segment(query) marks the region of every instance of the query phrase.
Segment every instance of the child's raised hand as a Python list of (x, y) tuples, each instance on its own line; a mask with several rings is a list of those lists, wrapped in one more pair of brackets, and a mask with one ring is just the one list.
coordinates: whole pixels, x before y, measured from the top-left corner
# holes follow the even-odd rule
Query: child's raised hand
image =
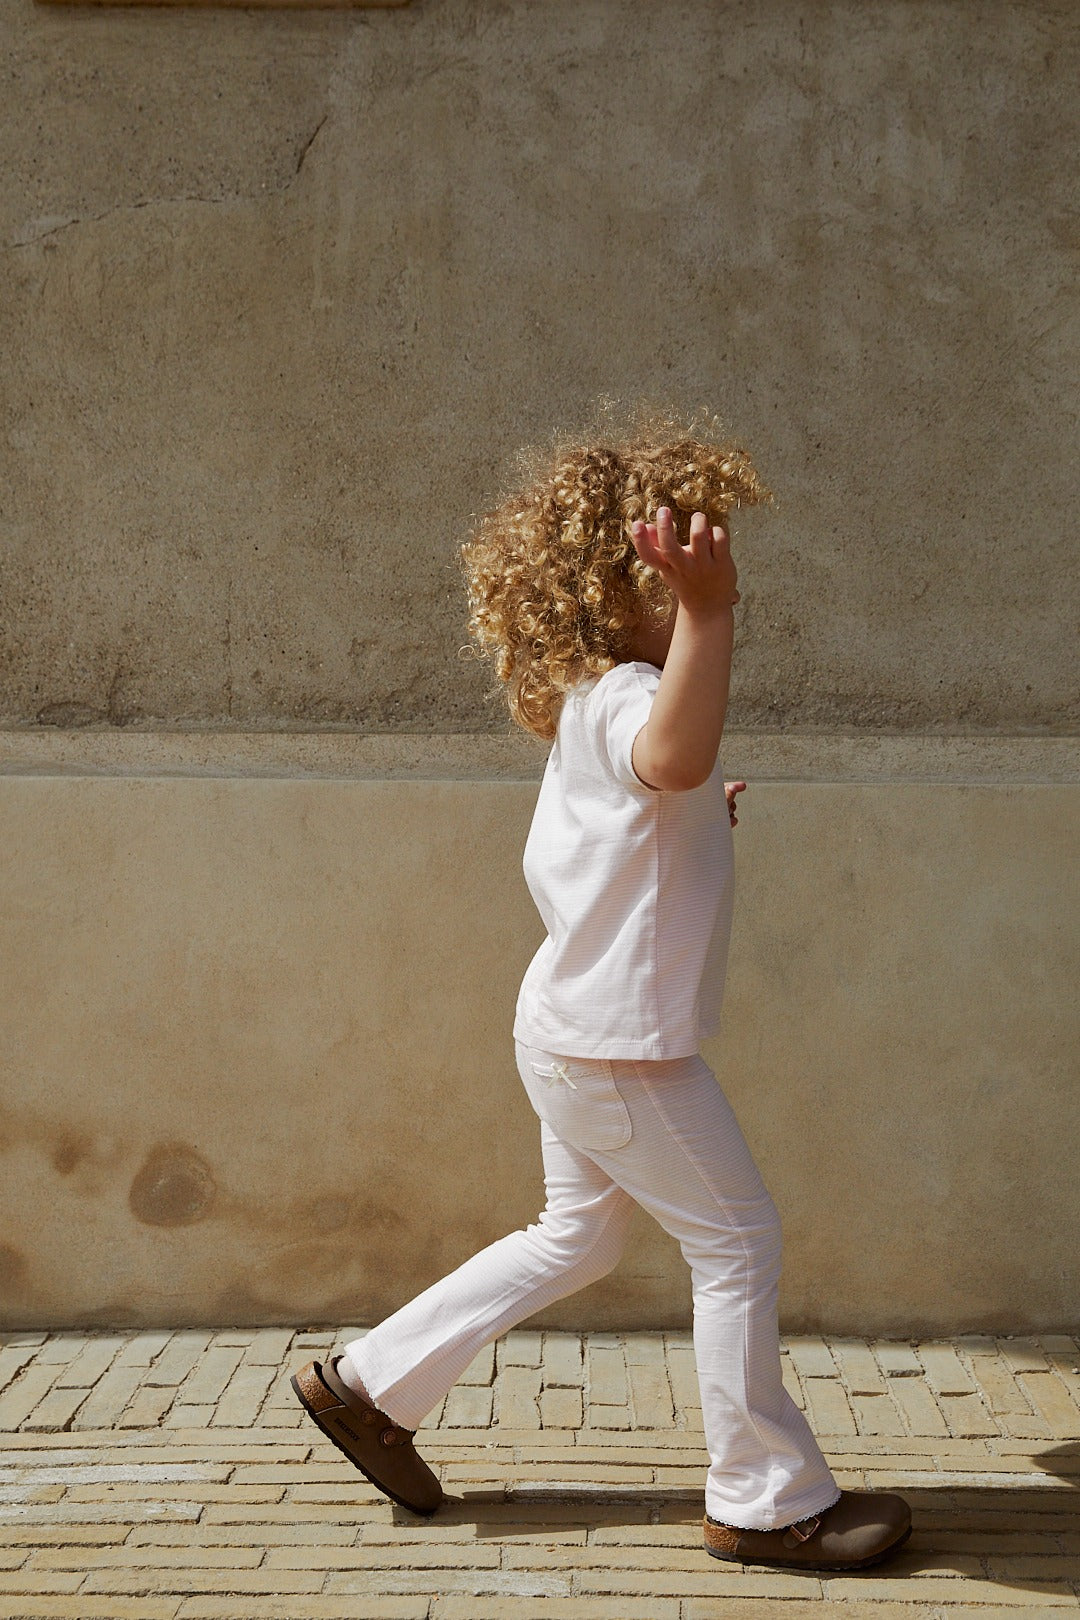
[(747, 785), (745, 781), (737, 781), (733, 782), (725, 782), (725, 791), (731, 827), (738, 825), (738, 819), (735, 813), (736, 807), (736, 797), (738, 793), (745, 790)]
[(643, 563), (656, 569), (689, 613), (711, 614), (734, 605), (741, 599), (736, 586), (737, 572), (730, 551), (729, 537), (721, 526), (710, 527), (706, 513), (695, 511), (691, 517), (689, 543), (685, 548), (678, 542), (670, 507), (660, 506), (655, 524), (638, 520), (632, 526), (633, 543)]

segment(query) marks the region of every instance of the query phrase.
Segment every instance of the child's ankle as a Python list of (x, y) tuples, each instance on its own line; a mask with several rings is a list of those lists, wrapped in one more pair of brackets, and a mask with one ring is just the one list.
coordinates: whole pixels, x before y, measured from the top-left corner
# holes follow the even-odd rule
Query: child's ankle
[(378, 1410), (376, 1403), (372, 1398), (363, 1382), (354, 1369), (351, 1362), (345, 1353), (341, 1353), (336, 1360), (335, 1368), (338, 1378), (348, 1389), (362, 1398), (371, 1406)]

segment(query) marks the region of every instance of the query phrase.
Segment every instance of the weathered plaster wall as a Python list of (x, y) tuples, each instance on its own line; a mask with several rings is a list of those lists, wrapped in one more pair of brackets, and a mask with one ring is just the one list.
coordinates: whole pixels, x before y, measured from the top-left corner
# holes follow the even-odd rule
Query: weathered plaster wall
[(0, 722), (482, 732), (502, 724), (481, 670), (454, 657), (464, 639), (455, 553), (471, 514), (488, 502), (515, 446), (575, 420), (595, 393), (657, 391), (726, 413), (785, 504), (733, 524), (744, 573), (732, 723), (748, 726), (1064, 728), (1074, 690), (1066, 571), (1075, 486), (1076, 184), (1065, 157), (1077, 147), (1080, 20), (1075, 6), (1007, 0), (839, 0), (643, 5), (637, 0), (418, 0), (401, 10), (305, 12), (48, 6), (3, 0), (0, 376), (7, 426), (0, 452), (5, 551)]
[[(536, 1216), (540, 1186), (535, 1122), (515, 1082), (510, 1031), (516, 986), (539, 937), (519, 861), (545, 750), (515, 735), (483, 669), (468, 661), (456, 548), (525, 443), (576, 423), (601, 391), (718, 408), (754, 452), (781, 505), (734, 518), (741, 596), (725, 764), (751, 781), (737, 835), (740, 888), (724, 1031), (708, 1049), (784, 1216), (783, 1325), (844, 1332), (1076, 1327), (1076, 958), (1065, 884), (1075, 807), (1075, 598), (1069, 567), (1077, 478), (1075, 149), (1080, 18), (1071, 4), (925, 0), (639, 4), (637, 0), (425, 0), (379, 12), (64, 7), (0, 0), (0, 537), (0, 952), (0, 1320), (10, 1325), (373, 1320), (479, 1245)], [(540, 1318), (565, 1325), (654, 1325), (688, 1320), (689, 1278), (674, 1246), (642, 1216), (618, 1271)]]
[[(537, 782), (372, 775), (356, 751), (323, 775), (197, 774), (97, 774), (14, 768), (0, 779), (0, 845), (8, 854), (0, 949), (9, 971), (0, 1011), (0, 1048), (17, 1079), (0, 1118), (1, 1322), (16, 1325), (377, 1320), (483, 1245), (536, 1218), (544, 1200), (538, 1128), (517, 1076), (510, 1027), (519, 978), (543, 935), (519, 867)], [(1052, 748), (1011, 776), (1000, 768), (980, 781), (909, 752), (907, 782), (876, 779), (857, 749), (829, 781), (767, 781), (768, 745), (731, 739), (724, 767), (755, 777), (737, 828), (738, 902), (723, 1032), (704, 1051), (729, 1096), (784, 1220), (783, 1319), (790, 1330), (886, 1333), (1067, 1328), (1079, 1297), (1074, 1058), (1077, 1043), (1075, 897), (1062, 875), (1077, 869), (1075, 795)], [(689, 1321), (689, 1273), (674, 1243), (640, 1214), (622, 1262), (605, 1281), (540, 1313), (548, 1325), (663, 1325)]]

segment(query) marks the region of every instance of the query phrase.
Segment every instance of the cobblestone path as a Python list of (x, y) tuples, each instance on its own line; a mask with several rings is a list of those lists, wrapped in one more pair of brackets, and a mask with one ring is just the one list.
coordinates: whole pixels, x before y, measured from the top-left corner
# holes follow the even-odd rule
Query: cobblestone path
[(705, 1464), (690, 1334), (512, 1331), (479, 1356), (416, 1438), (451, 1498), (430, 1521), (396, 1507), (367, 1484), (303, 1414), (287, 1382), (291, 1371), (363, 1331), (344, 1329), (0, 1334), (0, 1620), (62, 1616), (69, 1620), (712, 1620), (745, 1615), (794, 1620), (934, 1620), (951, 1615), (1003, 1620), (1080, 1609), (1080, 1341), (1064, 1336), (896, 1341), (788, 1336), (783, 1340), (785, 1383), (808, 1417), (841, 1486), (902, 1490), (913, 1507), (914, 1534), (898, 1556), (862, 1574), (799, 1574), (718, 1563), (700, 1547)]

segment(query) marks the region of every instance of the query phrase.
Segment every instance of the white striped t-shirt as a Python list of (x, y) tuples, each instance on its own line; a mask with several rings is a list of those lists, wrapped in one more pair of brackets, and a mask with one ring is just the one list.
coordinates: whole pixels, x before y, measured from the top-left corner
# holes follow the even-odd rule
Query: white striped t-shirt
[(732, 835), (719, 757), (707, 782), (688, 792), (648, 788), (633, 771), (631, 752), (635, 735), (647, 721), (662, 672), (650, 663), (632, 660), (574, 686), (564, 699), (523, 855), (523, 875), (548, 934), (525, 972), (515, 1008), (514, 1038), (524, 1044), (567, 1055), (661, 1059), (689, 1055), (718, 1031), (731, 926), (734, 872)]

